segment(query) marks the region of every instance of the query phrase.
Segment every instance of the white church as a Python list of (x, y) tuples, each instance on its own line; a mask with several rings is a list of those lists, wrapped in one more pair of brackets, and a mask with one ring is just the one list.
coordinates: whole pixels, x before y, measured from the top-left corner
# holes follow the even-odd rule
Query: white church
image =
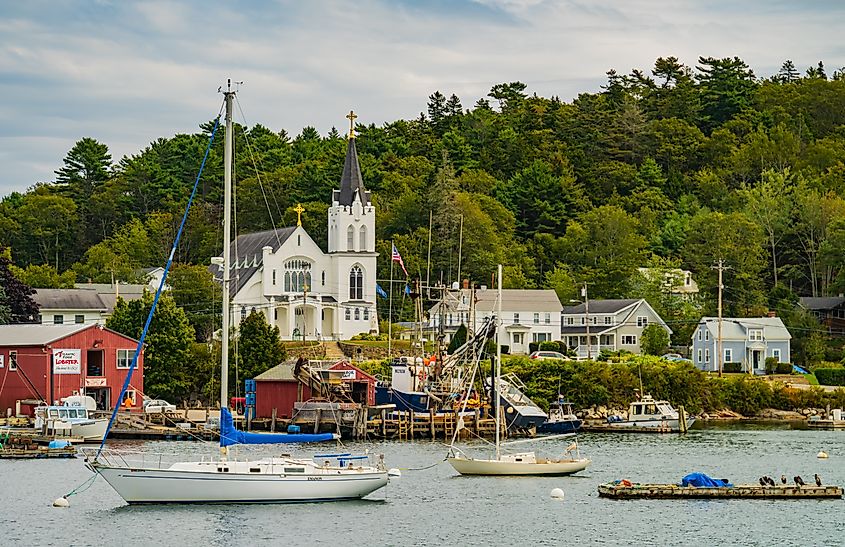
[[(332, 204), (328, 211), (328, 252), (323, 252), (302, 226), (300, 217), (296, 226), (238, 236), (232, 246), (232, 307), (235, 325), (254, 309), (263, 312), (271, 325), (279, 327), (282, 340), (348, 339), (357, 334), (378, 331), (375, 300), (376, 296), (375, 210), (362, 179), (355, 142), (354, 131), (350, 131), (344, 167), (339, 190), (333, 190)], [(298, 205), (296, 210), (300, 216), (303, 210)]]

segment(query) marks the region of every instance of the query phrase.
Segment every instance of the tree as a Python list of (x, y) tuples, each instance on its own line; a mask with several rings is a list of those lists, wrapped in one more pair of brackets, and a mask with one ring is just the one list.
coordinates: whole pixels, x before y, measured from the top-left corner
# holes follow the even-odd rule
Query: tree
[(170, 287), (169, 293), (178, 307), (184, 310), (196, 333), (197, 342), (206, 342), (210, 340), (212, 335), (220, 321), (219, 299), (220, 287), (214, 282), (212, 273), (205, 266), (174, 263), (168, 275), (167, 283)]
[(37, 322), (39, 311), (38, 305), (31, 297), (35, 292), (31, 287), (23, 283), (15, 277), (10, 268), (11, 264), (11, 249), (0, 249), (0, 286), (4, 293), (1, 305), (8, 309), (8, 322), (13, 324)]
[(261, 312), (253, 311), (240, 322), (238, 332), (237, 357), (239, 378), (244, 379), (252, 379), (263, 372), (281, 363), (286, 357), (286, 353), (281, 341), (278, 327), (269, 325)]
[(756, 87), (753, 71), (739, 57), (718, 59), (711, 57), (699, 57), (699, 64), (696, 68), (700, 73), (696, 75), (701, 91), (702, 114), (709, 127), (720, 125), (730, 119), (743, 110), (750, 107), (753, 93)]
[(10, 324), (12, 315), (8, 300), (6, 296), (5, 289), (0, 285), (0, 325)]
[(42, 265), (30, 264), (26, 268), (22, 269), (15, 266), (10, 266), (15, 276), (25, 284), (35, 288), (73, 288), (76, 280), (76, 276), (74, 272), (69, 270), (59, 274), (53, 266), (49, 265)]
[(643, 329), (641, 337), (641, 348), (643, 353), (647, 355), (660, 355), (668, 348), (670, 339), (667, 331), (662, 327), (656, 324), (650, 324)]
[[(186, 397), (191, 383), (190, 377), (194, 372), (190, 364), (190, 350), (195, 334), (186, 314), (168, 294), (162, 294), (160, 298), (146, 337), (144, 355), (144, 380), (145, 390), (148, 395), (179, 401)], [(140, 339), (148, 315), (153, 303), (154, 295), (146, 291), (141, 299), (128, 302), (119, 296), (113, 314), (106, 320), (106, 327), (136, 339)]]
[(800, 74), (791, 60), (787, 59), (783, 64), (778, 73), (777, 78), (779, 82), (789, 84), (798, 81), (800, 78)]
[(778, 276), (777, 247), (785, 235), (791, 220), (791, 212), (782, 204), (793, 202), (792, 187), (789, 181), (789, 170), (778, 172), (768, 170), (763, 172), (762, 181), (755, 186), (745, 186), (742, 192), (745, 199), (745, 209), (749, 217), (761, 227), (767, 236), (772, 263), (772, 270), (773, 284), (778, 285)]
[(111, 156), (106, 145), (99, 142), (92, 138), (86, 137), (76, 142), (73, 148), (68, 152), (63, 161), (63, 167), (56, 171), (57, 183), (67, 186), (73, 197), (87, 198), (91, 196), (95, 188), (108, 179), (108, 172), (111, 166)]

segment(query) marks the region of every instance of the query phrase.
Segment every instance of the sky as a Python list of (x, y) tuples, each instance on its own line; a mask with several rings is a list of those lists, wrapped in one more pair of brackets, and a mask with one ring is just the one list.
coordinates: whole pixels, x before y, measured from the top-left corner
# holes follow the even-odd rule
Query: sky
[(178, 1), (150, 0), (29, 0), (0, 2), (0, 197), (55, 178), (54, 172), (77, 140), (88, 136), (108, 145), (114, 160), (138, 153), (154, 139), (198, 131), (198, 125), (215, 117), (223, 100), (216, 90), (229, 78), (239, 82), (240, 122), (297, 135), (304, 126), (314, 126), (324, 135), (333, 127), (345, 128), (348, 110), (355, 109), (359, 123), (378, 124), (419, 116), (433, 91), (458, 95), (467, 108), (499, 82), (523, 81), (528, 92), (569, 101), (581, 92), (598, 92), (610, 68), (626, 74), (634, 67), (649, 71), (657, 57), (675, 56), (693, 68), (699, 56), (740, 57), (761, 77), (771, 76), (789, 58), (802, 71), (822, 59), (829, 73), (845, 65), (845, 43), (838, 33), (845, 12), (845, 1), (715, 0), (700, 1), (612, 0), (332, 0)]

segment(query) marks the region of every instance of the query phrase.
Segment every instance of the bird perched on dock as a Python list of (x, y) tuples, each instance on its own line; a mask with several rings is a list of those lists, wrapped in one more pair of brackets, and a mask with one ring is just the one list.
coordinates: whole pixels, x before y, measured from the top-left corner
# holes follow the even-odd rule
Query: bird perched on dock
[(787, 480), (786, 476), (782, 474), (781, 478), (781, 482), (784, 486), (785, 485), (787, 484)]
[(795, 476), (793, 479), (796, 485), (796, 486), (800, 487), (805, 485), (805, 483), (801, 477), (799, 476)]
[(818, 487), (820, 487), (822, 486), (822, 482), (820, 477), (818, 474), (814, 474), (814, 476), (815, 482)]
[(769, 486), (775, 486), (775, 480), (770, 477), (766, 476), (765, 478)]
[(760, 477), (759, 480), (759, 484), (762, 486), (767, 486), (767, 482), (764, 477)]

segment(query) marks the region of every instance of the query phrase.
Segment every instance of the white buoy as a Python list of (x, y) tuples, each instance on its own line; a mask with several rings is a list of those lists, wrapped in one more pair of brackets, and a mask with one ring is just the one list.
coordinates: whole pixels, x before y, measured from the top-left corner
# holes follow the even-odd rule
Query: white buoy
[(551, 490), (550, 495), (551, 498), (557, 500), (563, 500), (565, 496), (564, 491), (560, 488), (555, 488)]
[(401, 471), (397, 468), (392, 468), (388, 470), (388, 476), (391, 477), (401, 477)]
[(822, 459), (826, 459), (829, 457), (827, 453), (825, 451), (821, 451), (817, 454), (817, 458)]
[(69, 502), (67, 498), (65, 497), (61, 497), (54, 500), (53, 505), (55, 507), (64, 508), (69, 507)]

